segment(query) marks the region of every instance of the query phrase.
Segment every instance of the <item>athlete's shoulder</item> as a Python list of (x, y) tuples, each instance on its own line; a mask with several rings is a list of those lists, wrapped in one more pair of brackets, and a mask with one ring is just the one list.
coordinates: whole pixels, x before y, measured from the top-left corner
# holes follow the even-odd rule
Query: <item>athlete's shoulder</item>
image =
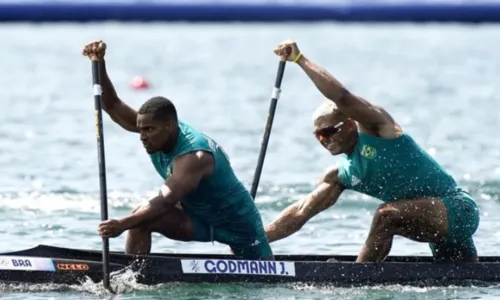
[(190, 143), (194, 143), (198, 141), (202, 141), (204, 139), (204, 135), (197, 129), (190, 125), (184, 122), (180, 121), (178, 123), (179, 129), (179, 133), (186, 142)]
[(381, 146), (389, 146), (393, 145), (394, 146), (403, 143), (409, 143), (407, 142), (415, 143), (415, 141), (411, 134), (405, 131), (403, 131), (398, 135), (394, 137), (390, 138), (377, 136), (372, 134), (368, 134), (364, 132), (358, 131), (358, 142), (357, 147), (363, 149), (364, 145)]
[(207, 151), (211, 152), (215, 152), (217, 148), (217, 145), (213, 139), (196, 128), (190, 125), (185, 122), (179, 121), (179, 127), (181, 136), (182, 135), (180, 148), (187, 149), (185, 148), (194, 149), (198, 149)]

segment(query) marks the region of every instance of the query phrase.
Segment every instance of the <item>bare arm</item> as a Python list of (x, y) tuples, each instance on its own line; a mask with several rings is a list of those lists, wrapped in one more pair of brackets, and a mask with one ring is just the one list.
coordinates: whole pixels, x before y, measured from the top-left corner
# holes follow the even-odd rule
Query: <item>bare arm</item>
[(402, 131), (397, 123), (393, 119), (384, 109), (376, 105), (372, 104), (363, 98), (353, 94), (342, 85), (339, 81), (323, 68), (303, 56), (297, 62), (313, 82), (321, 93), (327, 98), (335, 102), (339, 110), (345, 114), (346, 116), (355, 120), (361, 125), (363, 131), (389, 138), (397, 137)]
[(214, 163), (213, 156), (207, 152), (201, 151), (185, 154), (175, 159), (173, 171), (172, 175), (167, 179), (162, 187), (159, 195), (150, 200), (148, 204), (135, 211), (132, 215), (119, 220), (125, 230), (134, 228), (149, 220), (151, 220), (163, 214), (176, 204), (183, 198), (197, 188), (201, 180), (213, 173)]
[(111, 119), (119, 125), (126, 130), (133, 132), (139, 132), (136, 125), (137, 112), (121, 100), (118, 96), (107, 73), (106, 66), (103, 58), (100, 62), (100, 70), (99, 75), (101, 80), (102, 92), (102, 106), (104, 111), (109, 115)]
[(287, 208), (278, 216), (276, 220), (266, 227), (267, 236), (270, 243), (287, 237), (298, 231), (307, 221), (320, 212), (330, 207), (335, 204), (338, 198), (344, 189), (338, 178), (338, 171), (336, 167), (326, 172), (317, 188), (303, 199), (295, 203)]

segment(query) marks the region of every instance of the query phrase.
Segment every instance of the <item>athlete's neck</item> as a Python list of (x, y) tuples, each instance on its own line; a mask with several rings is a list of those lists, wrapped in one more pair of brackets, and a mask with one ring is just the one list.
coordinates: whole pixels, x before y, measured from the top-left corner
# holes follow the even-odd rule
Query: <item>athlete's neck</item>
[(172, 152), (174, 149), (176, 145), (179, 133), (178, 126), (174, 126), (171, 136), (161, 149), (162, 152), (167, 154)]
[(349, 156), (353, 153), (354, 149), (355, 149), (359, 139), (359, 135), (358, 133), (351, 136), (353, 137), (348, 141), (347, 142), (348, 145), (346, 149), (347, 149), (344, 153)]

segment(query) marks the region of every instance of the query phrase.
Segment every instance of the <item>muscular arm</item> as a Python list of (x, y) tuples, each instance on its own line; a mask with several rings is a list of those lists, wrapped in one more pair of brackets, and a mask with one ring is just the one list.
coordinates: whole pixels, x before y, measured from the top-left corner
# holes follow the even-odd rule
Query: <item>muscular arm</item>
[(137, 112), (125, 103), (120, 100), (113, 86), (111, 81), (108, 76), (104, 59), (100, 64), (99, 68), (100, 68), (99, 76), (101, 80), (102, 92), (102, 108), (111, 118), (115, 122), (123, 128), (129, 131), (134, 132), (139, 132), (136, 125)]
[(214, 163), (213, 156), (207, 152), (201, 151), (186, 154), (179, 157), (174, 160), (173, 172), (171, 176), (167, 179), (162, 187), (159, 195), (150, 200), (148, 204), (135, 211), (132, 215), (124, 218), (119, 221), (125, 229), (130, 229), (138, 226), (163, 214), (169, 209), (179, 202), (183, 198), (197, 188), (201, 180), (213, 173)]
[(333, 168), (324, 175), (320, 183), (314, 191), (309, 194), (303, 199), (288, 207), (278, 216), (276, 220), (266, 227), (267, 236), (270, 243), (287, 237), (298, 231), (307, 221), (320, 212), (330, 207), (335, 204), (338, 198), (344, 189), (338, 178), (338, 172), (337, 168)]
[(361, 125), (361, 129), (369, 133), (373, 133), (383, 137), (392, 138), (398, 136), (401, 131), (401, 129), (387, 112), (382, 108), (369, 102), (361, 97), (354, 95), (342, 85), (339, 81), (323, 68), (303, 56), (299, 59), (298, 63), (322, 94), (327, 98), (335, 102), (339, 110), (345, 114), (346, 116), (355, 120)]

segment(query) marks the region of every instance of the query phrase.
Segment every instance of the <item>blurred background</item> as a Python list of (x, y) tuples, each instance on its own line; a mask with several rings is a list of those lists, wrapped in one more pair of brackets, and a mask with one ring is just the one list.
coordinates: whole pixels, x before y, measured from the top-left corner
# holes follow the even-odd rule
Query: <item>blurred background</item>
[[(94, 123), (91, 63), (80, 51), (91, 40), (104, 40), (108, 47), (106, 57), (109, 74), (121, 99), (136, 109), (149, 97), (160, 95), (170, 98), (177, 107), (180, 118), (210, 135), (225, 148), (240, 179), (249, 187), (254, 173), (279, 59), (271, 52), (279, 42), (292, 37), (307, 57), (326, 68), (352, 91), (383, 107), (474, 196), (481, 210), (481, 222), (474, 239), (480, 255), (497, 255), (500, 237), (500, 144), (497, 134), (500, 112), (498, 78), (500, 67), (497, 50), (500, 46), (500, 2), (454, 1), (274, 1), (270, 0), (136, 1), (2, 1), (0, 5), (1, 126), (0, 135), (0, 251), (14, 251), (42, 244), (75, 248), (101, 249), (101, 240), (96, 232), (100, 217), (98, 170)], [(311, 113), (324, 99), (301, 69), (290, 62), (286, 67), (281, 93), (256, 201), (266, 225), (283, 209), (309, 193), (322, 172), (337, 160), (318, 144), (312, 134)], [(399, 286), (338, 289), (305, 285), (254, 287), (246, 285), (213, 286), (172, 284), (151, 288), (131, 283), (132, 291), (118, 299), (272, 299), (495, 299), (500, 296), (500, 287), (477, 287), (419, 288)], [(343, 194), (336, 205), (313, 219), (293, 236), (272, 244), (275, 253), (357, 254), (365, 240), (373, 214), (380, 201), (352, 192)], [(110, 218), (123, 217), (140, 203), (155, 194), (162, 182), (144, 151), (137, 135), (124, 131), (104, 114), (104, 126)], [(102, 296), (98, 286), (89, 284), (83, 287), (16, 286), (0, 283), (1, 299), (94, 299)], [(180, 243), (155, 235), (153, 245), (154, 252), (228, 253), (228, 248), (220, 244)], [(396, 237), (391, 255), (431, 255), (427, 245)], [(112, 251), (124, 250), (124, 235), (109, 242)]]

